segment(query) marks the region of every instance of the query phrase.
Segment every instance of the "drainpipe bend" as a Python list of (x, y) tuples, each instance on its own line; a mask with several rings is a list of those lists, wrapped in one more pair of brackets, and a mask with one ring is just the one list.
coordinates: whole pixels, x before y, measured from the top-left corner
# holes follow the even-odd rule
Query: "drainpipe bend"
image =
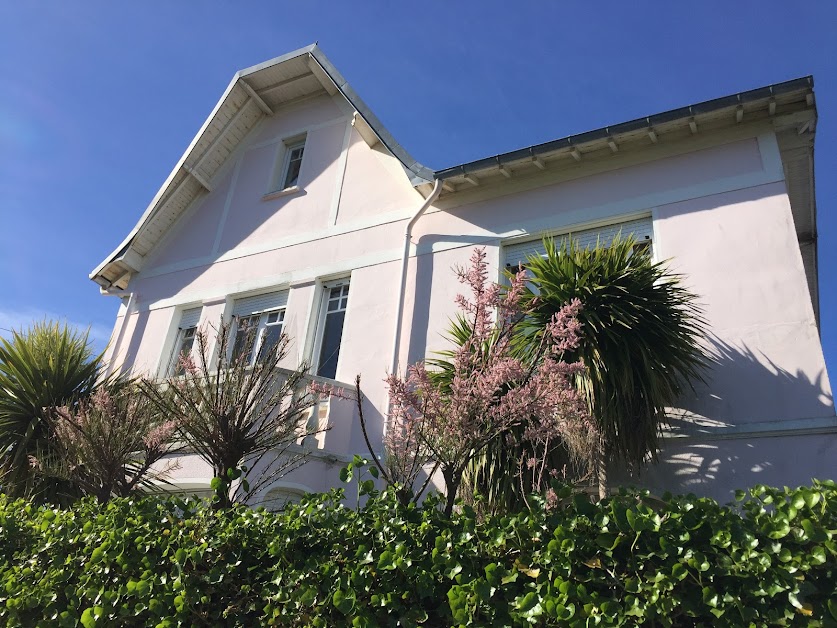
[(393, 347), (389, 373), (396, 374), (398, 365), (398, 355), (400, 347), (400, 339), (406, 288), (406, 280), (410, 249), (412, 229), (420, 218), (438, 197), (442, 189), (442, 183), (441, 179), (436, 179), (432, 191), (421, 206), (414, 214), (406, 225), (404, 235), (404, 246), (401, 265), (397, 308), (394, 326)]

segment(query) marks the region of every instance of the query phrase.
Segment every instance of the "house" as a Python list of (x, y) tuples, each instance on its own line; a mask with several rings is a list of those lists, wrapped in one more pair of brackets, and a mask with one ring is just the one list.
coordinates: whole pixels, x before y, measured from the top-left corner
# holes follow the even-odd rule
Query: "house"
[[(659, 463), (637, 480), (657, 491), (694, 491), (727, 500), (733, 489), (758, 483), (795, 484), (837, 475), (837, 422), (819, 336), (813, 149), (816, 112), (811, 76), (696, 104), (435, 172), (410, 158), (315, 44), (237, 73), (132, 231), (90, 275), (104, 293), (122, 299), (107, 357), (111, 367), (160, 376), (170, 374), (173, 356), (192, 347), (196, 327), (224, 320), (265, 342), (283, 332), (293, 339), (293, 359), (310, 361), (316, 376), (346, 387), (361, 373), (371, 423), (379, 435), (387, 403), (384, 376), (440, 348), (459, 287), (451, 268), (466, 263), (475, 245), (485, 246), (496, 275), (541, 247), (541, 236), (571, 233), (585, 242), (611, 238), (620, 229), (650, 243), (656, 259), (667, 259), (700, 297), (711, 328), (715, 363), (706, 385), (674, 407)], [(274, 497), (289, 498), (303, 490), (322, 491), (337, 483), (338, 469), (351, 454), (365, 451), (352, 403), (322, 401), (312, 418), (334, 425), (316, 444), (311, 462), (275, 486)], [(175, 479), (186, 490), (206, 488), (209, 468), (186, 455)]]

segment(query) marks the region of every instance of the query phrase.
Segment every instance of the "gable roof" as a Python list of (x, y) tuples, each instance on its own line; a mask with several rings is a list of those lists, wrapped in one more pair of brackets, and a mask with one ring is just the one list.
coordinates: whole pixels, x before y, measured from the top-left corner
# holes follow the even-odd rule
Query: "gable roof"
[(414, 159), (391, 135), (318, 47), (314, 44), (237, 72), (208, 117), (135, 226), (123, 241), (89, 276), (105, 290), (125, 288), (131, 274), (140, 271), (143, 257), (151, 251), (166, 231), (195, 199), (211, 190), (212, 180), (238, 145), (263, 117), (272, 115), (281, 107), (321, 94), (341, 95), (356, 113), (354, 123), (358, 131), (370, 145), (379, 141), (399, 160), (413, 185), (433, 181), (433, 172)]
[[(720, 125), (734, 125), (744, 120), (772, 119), (779, 112), (793, 127), (788, 137), (808, 131), (810, 143), (783, 146), (783, 158), (789, 173), (788, 186), (800, 243), (810, 243), (809, 252), (803, 251), (814, 305), (817, 310), (816, 219), (813, 189), (813, 134), (816, 116), (813, 94), (813, 78), (809, 76), (708, 101), (447, 168), (435, 172), (420, 164), (398, 143), (318, 47), (314, 44), (235, 73), (224, 93), (131, 232), (116, 249), (89, 275), (105, 291), (125, 289), (132, 275), (141, 269), (144, 258), (192, 202), (211, 190), (213, 178), (249, 131), (264, 117), (273, 115), (279, 108), (316, 95), (340, 95), (355, 112), (354, 127), (369, 145), (380, 142), (401, 164), (411, 183), (427, 196), (435, 179), (444, 180), (443, 195), (469, 190), (484, 183), (500, 183), (522, 171), (541, 171), (554, 164), (575, 164), (586, 154), (616, 153), (622, 146), (656, 143), (660, 134), (696, 133), (698, 128), (716, 128)], [(788, 163), (788, 155), (798, 164)]]

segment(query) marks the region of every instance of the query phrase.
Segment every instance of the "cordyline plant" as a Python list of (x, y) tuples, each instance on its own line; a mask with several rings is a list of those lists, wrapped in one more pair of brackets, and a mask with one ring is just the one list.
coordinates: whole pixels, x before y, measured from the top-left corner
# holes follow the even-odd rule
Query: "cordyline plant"
[(44, 471), (70, 482), (84, 494), (95, 496), (98, 501), (103, 503), (115, 496), (124, 497), (135, 491), (153, 488), (156, 481), (163, 481), (174, 466), (170, 464), (155, 468), (157, 463), (177, 450), (173, 440), (177, 424), (170, 420), (163, 420), (157, 409), (140, 391), (136, 382), (118, 382), (98, 388), (90, 397), (71, 407), (65, 406), (51, 409), (49, 413), (54, 435), (54, 447), (57, 454)]
[[(456, 270), (461, 282), (470, 288), (471, 297), (458, 296), (460, 324), (471, 330), (468, 338), (450, 353), (447, 377), (439, 377), (422, 363), (412, 365), (404, 378), (393, 374), (387, 378), (390, 396), (388, 424), (384, 440), (385, 460), (378, 468), (388, 481), (412, 488), (422, 471), (441, 472), (446, 488), (445, 513), (451, 515), (467, 466), (493, 440), (515, 428), (522, 428), (522, 439), (531, 445), (531, 455), (520, 462), (528, 466), (542, 463), (538, 460), (531, 461), (541, 443), (563, 438), (571, 432), (594, 429), (581, 398), (572, 383), (572, 378), (584, 368), (580, 362), (568, 363), (562, 360), (563, 353), (577, 347), (579, 327), (576, 316), (581, 307), (577, 300), (567, 304), (551, 318), (533, 359), (526, 363), (514, 356), (510, 345), (516, 329), (525, 314), (520, 304), (527, 277), (523, 271), (514, 276), (507, 290), (502, 292), (499, 285), (489, 282), (485, 249), (474, 250), (469, 268)], [(576, 452), (585, 457), (589, 452)]]
[[(307, 364), (292, 370), (280, 366), (287, 354), (289, 339), (283, 334), (278, 342), (264, 347), (250, 364), (252, 345), (243, 349), (238, 357), (230, 357), (233, 338), (230, 325), (221, 323), (216, 336), (201, 328), (196, 335), (195, 357), (181, 356), (182, 375), (172, 377), (162, 384), (147, 383), (143, 386), (145, 393), (158, 410), (177, 423), (178, 432), (186, 445), (212, 466), (214, 476), (213, 487), (218, 497), (217, 505), (222, 508), (231, 506), (234, 501), (244, 501), (303, 463), (307, 453), (306, 447), (298, 445), (306, 438), (330, 428), (309, 422), (309, 409), (315, 404), (315, 397), (305, 389)], [(232, 481), (240, 479), (238, 486)]]
[(602, 436), (597, 470), (600, 498), (608, 494), (607, 464), (620, 461), (635, 471), (657, 456), (661, 429), (667, 422), (666, 408), (673, 407), (694, 382), (702, 381), (707, 362), (703, 347), (706, 331), (706, 322), (698, 305), (698, 297), (684, 286), (683, 277), (670, 271), (667, 262), (655, 262), (649, 250), (631, 236), (622, 238), (620, 234), (608, 245), (582, 249), (572, 237), (560, 241), (544, 240), (546, 257), (532, 256), (526, 261), (532, 288), (524, 290), (523, 301), (531, 312), (520, 329), (522, 342), (537, 352), (545, 326), (567, 301), (579, 298), (585, 305), (579, 316), (583, 329), (583, 340), (573, 353), (587, 368), (576, 377), (576, 383)]
[(53, 437), (46, 409), (57, 406), (72, 404), (87, 397), (94, 391), (101, 376), (102, 353), (96, 356), (88, 340), (88, 335), (56, 322), (42, 321), (20, 331), (13, 331), (10, 339), (0, 338), (0, 485), (5, 493), (14, 496), (23, 496), (40, 501), (55, 501), (71, 492), (72, 488), (40, 473), (39, 464), (52, 456)]

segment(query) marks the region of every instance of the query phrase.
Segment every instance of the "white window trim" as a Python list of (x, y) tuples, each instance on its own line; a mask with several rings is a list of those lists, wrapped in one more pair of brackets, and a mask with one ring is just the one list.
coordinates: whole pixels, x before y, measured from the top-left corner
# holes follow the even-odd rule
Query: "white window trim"
[[(303, 169), (305, 161), (305, 149), (307, 145), (307, 132), (282, 139), (279, 143), (275, 163), (268, 186), (268, 191), (263, 197), (263, 201), (300, 192), (302, 188), (300, 184), (303, 174)], [(291, 162), (291, 157), (293, 150), (299, 147), (303, 148), (303, 155), (298, 178), (296, 184), (291, 186), (285, 186)]]
[[(164, 379), (173, 375), (174, 356), (174, 352), (178, 346), (181, 333), (181, 324), (183, 315), (186, 311), (197, 308), (201, 308), (201, 313), (196, 327), (199, 328), (204, 319), (204, 304), (201, 302), (194, 302), (182, 305), (176, 307), (172, 317), (167, 335), (163, 345), (156, 371), (159, 379)], [(193, 343), (192, 352), (192, 356), (194, 354), (196, 343)]]
[(620, 216), (613, 216), (603, 220), (581, 223), (570, 226), (563, 226), (553, 229), (545, 229), (537, 234), (526, 234), (504, 239), (500, 242), (501, 256), (498, 270), (501, 282), (505, 280), (504, 273), (507, 269), (507, 251), (509, 246), (542, 240), (546, 238), (552, 238), (556, 239), (573, 233), (595, 229), (605, 229), (612, 226), (645, 218), (650, 219), (652, 229), (651, 246), (652, 260), (658, 262), (658, 254), (659, 242), (657, 238), (657, 222), (654, 217), (656, 213), (653, 209), (640, 212), (634, 212)]
[[(227, 357), (228, 361), (232, 360), (239, 329), (239, 320), (242, 318), (248, 318), (254, 316), (258, 316), (259, 320), (256, 332), (256, 339), (247, 363), (252, 366), (255, 362), (258, 355), (261, 350), (267, 328), (271, 326), (280, 325), (282, 329), (281, 336), (286, 335), (287, 311), (287, 305), (281, 307), (255, 312), (244, 315), (232, 317), (232, 325), (233, 333), (230, 338), (229, 346), (227, 348)], [(273, 323), (268, 322), (270, 315), (276, 313), (280, 313), (281, 321)]]
[[(324, 379), (330, 379), (317, 375), (320, 365), (320, 352), (321, 352), (326, 319), (328, 312), (327, 304), (328, 304), (330, 290), (333, 288), (351, 284), (351, 277), (347, 276), (342, 278), (321, 282), (318, 287), (319, 295), (317, 309), (316, 323), (314, 327), (314, 340), (312, 345), (312, 349), (310, 362), (311, 366), (310, 371), (311, 375)], [(345, 310), (347, 314), (350, 309), (352, 296), (353, 292), (350, 287)], [(336, 372), (339, 372), (340, 362), (342, 355), (342, 335), (341, 337), (341, 350), (337, 363)], [(345, 317), (343, 333), (345, 333)]]

